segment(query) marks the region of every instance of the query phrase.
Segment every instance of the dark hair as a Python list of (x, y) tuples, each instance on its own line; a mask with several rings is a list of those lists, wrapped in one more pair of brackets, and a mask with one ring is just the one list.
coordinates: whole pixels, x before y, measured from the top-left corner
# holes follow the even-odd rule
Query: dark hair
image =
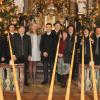
[(9, 24), (7, 28), (8, 31), (10, 26), (14, 26), (15, 29), (17, 27), (13, 24)]
[(68, 26), (67, 26), (66, 30), (68, 33), (68, 29), (71, 27), (73, 27), (73, 32), (75, 35), (75, 26), (74, 25), (70, 25)]
[(52, 27), (52, 24), (51, 23), (47, 23), (46, 26), (49, 25)]
[(82, 31), (87, 30), (90, 32), (90, 29), (86, 27), (87, 28), (82, 29), (84, 30)]
[(95, 29), (100, 28), (100, 26), (96, 26), (94, 30), (95, 33), (96, 31), (97, 30)]
[(60, 39), (63, 39), (63, 33), (65, 32), (67, 35), (67, 31), (65, 29), (61, 31), (61, 34), (62, 38)]
[(54, 26), (57, 24), (61, 25), (62, 27), (62, 25), (60, 21), (56, 21), (54, 24)]
[(62, 35), (65, 31), (66, 34), (68, 32), (64, 29), (63, 31), (62, 29)]
[(75, 26), (74, 25), (70, 25), (66, 28), (72, 27), (75, 28)]
[(26, 28), (22, 25), (21, 25), (17, 27), (19, 28), (17, 29), (20, 29), (22, 27)]

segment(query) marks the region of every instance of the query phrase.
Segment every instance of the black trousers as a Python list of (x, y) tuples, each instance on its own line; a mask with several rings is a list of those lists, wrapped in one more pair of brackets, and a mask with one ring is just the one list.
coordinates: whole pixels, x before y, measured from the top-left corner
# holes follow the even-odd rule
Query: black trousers
[(9, 63), (9, 62), (11, 58), (10, 56), (6, 56), (5, 58), (4, 56), (5, 60), (3, 61), (1, 61), (1, 56), (0, 59), (0, 63), (10, 64)]
[(19, 64), (23, 63), (24, 65), (24, 84), (27, 85), (28, 81), (28, 77), (27, 73), (28, 67), (28, 62), (27, 57), (21, 56), (22, 57), (17, 57), (17, 60), (16, 62), (17, 64), (21, 63)]
[(100, 56), (99, 55), (95, 55), (94, 57), (94, 61), (95, 65), (100, 65)]
[[(44, 78), (44, 82), (48, 82), (49, 80), (48, 76), (49, 78), (49, 74), (48, 70), (50, 69), (50, 82), (51, 80), (53, 68), (53, 63), (43, 62), (43, 68)], [(50, 66), (49, 67), (49, 65), (50, 65)]]
[(72, 77), (73, 80), (77, 80), (78, 78), (78, 70), (79, 58), (78, 53), (76, 53), (74, 60), (73, 68)]

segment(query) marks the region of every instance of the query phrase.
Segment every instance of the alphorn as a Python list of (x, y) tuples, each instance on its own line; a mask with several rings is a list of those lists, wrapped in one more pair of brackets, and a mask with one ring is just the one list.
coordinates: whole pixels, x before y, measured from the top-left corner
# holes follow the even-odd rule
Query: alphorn
[(10, 36), (8, 32), (8, 39), (10, 52), (12, 64), (13, 76), (15, 87), (16, 92), (17, 100), (21, 100), (20, 89), (19, 90), (18, 80), (17, 79), (15, 66), (14, 61), (12, 49), (11, 41), (10, 40)]
[(84, 37), (83, 35), (82, 44), (82, 69), (81, 82), (81, 100), (85, 100), (84, 95), (84, 46), (85, 48), (84, 43)]
[[(76, 43), (76, 35), (75, 37), (73, 49), (71, 62), (69, 74), (68, 80), (68, 84), (66, 84), (67, 86), (65, 97), (65, 100), (69, 100), (70, 94), (70, 90), (72, 77), (73, 66), (74, 60), (75, 51)], [(66, 83), (67, 83), (67, 82), (66, 81)]]
[(97, 90), (96, 83), (95, 72), (94, 67), (93, 54), (92, 48), (92, 44), (91, 41), (92, 42), (89, 34), (89, 39), (90, 41), (89, 40), (90, 44), (90, 53), (91, 61), (92, 73), (92, 77), (93, 89), (94, 96), (94, 100), (98, 100)]
[(60, 35), (59, 37), (59, 41), (58, 41), (56, 53), (54, 65), (52, 76), (50, 87), (48, 96), (48, 100), (52, 100), (52, 98), (54, 86), (55, 77), (57, 64), (58, 54), (60, 42)]
[[(2, 79), (0, 77), (0, 100), (4, 100), (3, 92), (2, 85)], [(2, 5), (2, 0), (0, 0), (0, 4)]]
[(2, 81), (0, 77), (0, 100), (4, 100), (3, 92), (2, 85)]

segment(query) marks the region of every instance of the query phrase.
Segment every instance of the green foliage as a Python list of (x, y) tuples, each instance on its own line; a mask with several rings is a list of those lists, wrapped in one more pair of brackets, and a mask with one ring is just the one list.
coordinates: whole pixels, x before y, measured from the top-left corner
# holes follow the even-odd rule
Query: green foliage
[(12, 18), (16, 15), (16, 12), (17, 8), (12, 1), (14, 0), (6, 0), (5, 3), (4, 1), (2, 5), (0, 5), (0, 31), (1, 31), (5, 30), (7, 26), (10, 22)]

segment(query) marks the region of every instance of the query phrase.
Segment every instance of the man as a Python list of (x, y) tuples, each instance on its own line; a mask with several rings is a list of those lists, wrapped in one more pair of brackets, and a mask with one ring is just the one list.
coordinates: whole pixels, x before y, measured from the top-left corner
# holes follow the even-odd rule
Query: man
[(47, 23), (46, 26), (46, 30), (45, 34), (42, 35), (40, 43), (41, 57), (43, 64), (44, 78), (44, 82), (43, 80), (42, 84), (47, 84), (49, 80), (48, 79), (48, 66), (50, 63), (50, 69), (51, 71), (50, 78), (52, 74), (52, 70), (55, 56), (54, 57), (55, 46), (54, 42), (55, 44), (55, 39), (54, 35), (52, 31), (52, 24), (51, 23)]
[[(5, 63), (9, 63), (10, 59), (11, 59), (10, 55), (9, 42), (8, 40), (10, 39), (11, 44), (12, 48), (12, 52), (13, 50), (13, 38), (16, 33), (15, 32), (15, 26), (12, 24), (11, 23), (8, 27), (8, 34), (6, 36), (5, 34), (3, 38), (4, 44), (4, 51)], [(15, 55), (14, 58), (15, 60)]]
[(99, 65), (100, 65), (100, 27), (98, 27), (100, 26), (96, 27), (95, 32), (92, 38), (93, 40), (93, 48), (94, 60), (94, 64)]
[[(69, 67), (68, 70), (69, 71), (72, 58), (72, 54), (74, 45), (74, 42), (78, 42), (75, 40), (75, 33), (74, 26), (70, 25), (69, 25), (67, 29), (68, 31), (68, 37), (66, 41), (65, 51), (64, 56), (64, 61), (68, 66)], [(73, 67), (74, 65), (73, 70), (73, 78), (72, 76), (73, 80), (76, 80), (78, 77), (78, 62), (76, 56), (77, 58), (77, 51), (76, 53), (77, 49), (77, 45), (76, 44), (75, 53), (74, 59), (74, 63)], [(67, 75), (66, 79), (68, 77)]]
[(4, 43), (3, 39), (4, 37), (0, 31), (0, 63), (4, 63), (5, 59), (4, 54)]
[(56, 23), (54, 25), (54, 30), (53, 31), (56, 36), (56, 39), (58, 43), (60, 32), (61, 34), (61, 26), (62, 26), (60, 22), (61, 21), (56, 21)]
[(62, 31), (61, 29), (61, 25), (60, 21), (57, 21), (54, 25), (55, 30), (54, 28), (53, 32), (55, 40), (55, 53), (56, 55), (56, 50), (59, 38), (60, 35)]
[[(54, 25), (55, 30), (54, 28), (53, 32), (55, 36), (55, 54), (56, 56), (56, 51), (59, 38), (59, 37), (61, 33), (61, 26), (62, 26), (60, 22), (61, 21), (56, 21), (56, 22)], [(57, 80), (60, 84), (61, 80), (61, 74), (60, 76), (57, 72)]]
[(28, 61), (32, 60), (31, 59), (31, 41), (30, 36), (29, 36), (25, 34), (25, 30), (24, 26), (20, 26), (18, 30), (18, 35), (17, 33), (14, 37), (14, 54), (16, 58), (16, 63), (24, 63), (25, 67), (24, 71), (26, 72), (24, 72), (25, 76), (24, 79), (25, 77), (24, 84), (27, 85), (28, 85), (27, 68), (28, 70)]
[(81, 36), (80, 37), (80, 45), (79, 43), (80, 49), (80, 63), (82, 63), (82, 48), (83, 36), (84, 36), (84, 64), (89, 64), (90, 60), (90, 49), (89, 36), (90, 30), (88, 28), (84, 28), (83, 31), (83, 35)]
[(60, 21), (56, 21), (56, 22), (54, 25), (55, 30), (54, 28), (53, 33), (55, 36), (55, 46), (56, 44), (55, 49), (55, 54), (56, 52), (57, 45), (58, 43), (59, 37), (62, 31), (61, 28), (62, 25), (61, 25)]

